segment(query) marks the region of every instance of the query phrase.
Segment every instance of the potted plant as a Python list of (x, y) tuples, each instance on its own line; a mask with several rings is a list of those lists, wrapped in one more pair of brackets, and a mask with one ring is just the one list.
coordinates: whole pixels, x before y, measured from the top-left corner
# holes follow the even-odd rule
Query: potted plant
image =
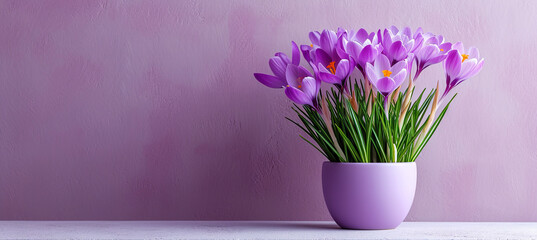
[[(297, 114), (299, 121), (288, 119), (304, 131), (310, 138), (301, 137), (327, 158), (322, 167), (322, 178), (324, 198), (331, 216), (340, 227), (352, 229), (395, 229), (408, 214), (413, 201), (416, 185), (416, 166), (415, 161), (439, 125), (456, 94), (449, 98), (448, 94), (458, 85), (478, 73), (484, 62), (476, 48), (465, 49), (462, 43), (445, 42), (442, 36), (424, 32), (420, 27), (413, 33), (409, 27), (400, 30), (393, 26), (387, 29), (369, 32), (364, 29), (350, 31), (340, 28), (336, 31), (328, 30), (309, 32), (310, 44), (298, 46), (292, 41), (292, 58), (280, 52), (268, 61), (273, 75), (254, 73), (255, 78), (267, 87), (283, 89), (288, 98), (295, 102), (293, 109)], [(434, 89), (417, 91), (414, 86), (423, 70), (431, 65), (443, 63), (446, 79), (443, 93), (438, 81)], [(321, 92), (321, 82), (332, 84), (331, 89)], [(299, 65), (302, 54), (311, 70)], [(409, 84), (403, 84), (406, 79)]]

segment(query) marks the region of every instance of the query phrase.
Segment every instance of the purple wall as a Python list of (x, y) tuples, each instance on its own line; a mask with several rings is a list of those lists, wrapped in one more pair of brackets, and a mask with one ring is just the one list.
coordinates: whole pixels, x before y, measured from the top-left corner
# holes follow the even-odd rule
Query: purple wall
[[(253, 79), (252, 72), (268, 72), (267, 59), (276, 51), (290, 52), (290, 40), (306, 43), (308, 31), (336, 27), (376, 29), (392, 25), (418, 27), (479, 47), (487, 62), (481, 74), (460, 86), (461, 92), (440, 128), (418, 160), (419, 180), (416, 198), (408, 220), (427, 221), (537, 221), (537, 120), (536, 101), (537, 29), (535, 22), (536, 2), (486, 1), (383, 1), (379, 2), (255, 1), (0, 1), (0, 219), (187, 219), (330, 220), (322, 198), (320, 179), (322, 156), (298, 137), (299, 130), (283, 118), (292, 115), (289, 102), (281, 91), (265, 88)], [(436, 65), (423, 74), (418, 84), (426, 87), (443, 78), (441, 67)]]

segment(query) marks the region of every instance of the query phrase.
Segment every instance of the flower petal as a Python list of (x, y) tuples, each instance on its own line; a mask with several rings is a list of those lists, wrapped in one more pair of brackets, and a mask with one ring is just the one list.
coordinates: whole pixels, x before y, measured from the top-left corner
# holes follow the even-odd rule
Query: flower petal
[(422, 34), (417, 34), (417, 37), (412, 40), (413, 41), (413, 45), (412, 49), (409, 49), (409, 52), (413, 53), (417, 51), (422, 47), (424, 40)]
[(368, 39), (369, 35), (369, 33), (364, 29), (362, 28), (358, 30), (355, 36), (356, 36), (356, 40), (357, 40), (361, 43), (363, 43)]
[(415, 40), (413, 39), (409, 40), (405, 40), (403, 41), (403, 45), (408, 51), (409, 52), (413, 52), (415, 45)]
[(478, 74), (482, 67), (484, 61), (482, 58), (482, 60), (478, 62), (477, 59), (469, 59), (471, 60), (467, 60), (462, 64), (463, 66), (461, 69), (461, 73), (460, 73), (458, 78), (465, 80), (470, 78)]
[(385, 50), (389, 50), (392, 44), (392, 38), (388, 29), (385, 29), (384, 32), (384, 34), (382, 38), (383, 41), (382, 44), (385, 49)]
[(303, 55), (305, 60), (307, 61), (305, 62), (310, 62), (312, 61), (310, 53), (313, 48), (311, 46), (307, 45), (302, 45), (301, 44), (300, 49)]
[(395, 83), (395, 88), (399, 87), (404, 81), (407, 75), (407, 73), (406, 69), (402, 69), (402, 70), (398, 72), (394, 77), (393, 75), (393, 79)]
[(347, 59), (349, 58), (349, 54), (347, 53), (345, 49), (347, 45), (348, 42), (347, 41), (343, 36), (341, 36), (338, 38), (338, 42), (335, 47), (337, 53), (340, 58)]
[(418, 33), (419, 34), (422, 34), (423, 36), (423, 29), (420, 27), (419, 26), (416, 30), (415, 34), (414, 34), (413, 38), (417, 38)]
[(331, 57), (322, 49), (321, 50), (320, 48), (315, 51), (316, 57), (316, 59), (315, 59), (317, 63), (321, 63), (322, 65), (326, 67), (327, 66), (333, 61)]
[(285, 74), (287, 65), (280, 57), (276, 56), (274, 57), (272, 57), (269, 61), (269, 65), (272, 71), (276, 77), (283, 79), (285, 79)]
[(359, 65), (363, 66), (366, 64), (364, 63), (370, 62), (375, 58), (374, 54), (375, 52), (372, 45), (368, 45), (364, 47), (360, 53), (360, 54), (357, 61)]
[(377, 43), (382, 44), (383, 44), (383, 36), (380, 29), (379, 29), (376, 34), (376, 37)]
[(445, 58), (446, 60), (447, 55), (441, 55), (434, 57), (428, 60), (425, 64), (425, 66), (429, 66), (435, 64), (436, 64), (443, 61)]
[(321, 81), (333, 84), (341, 84), (341, 80), (324, 67), (320, 62), (318, 65), (319, 70), (318, 73), (317, 73)]
[(424, 41), (424, 45), (438, 45), (440, 43), (437, 37), (433, 35), (427, 34), (421, 36), (425, 39)]
[(399, 32), (398, 28), (393, 25), (389, 28), (389, 29), (393, 35), (395, 35)]
[(307, 77), (303, 79), (302, 84), (302, 92), (304, 92), (308, 97), (309, 98), (313, 100), (314, 99), (317, 97), (317, 92), (316, 79), (315, 79), (311, 77)]
[(345, 35), (346, 37), (347, 32), (344, 28), (338, 27), (336, 35), (338, 37)]
[(292, 64), (287, 65), (286, 74), (286, 82), (291, 86), (296, 87), (301, 84), (300, 83), (298, 79), (301, 78), (310, 77), (312, 76), (310, 72), (305, 68), (301, 66), (297, 66)]
[(301, 64), (300, 63), (300, 52), (297, 45), (293, 40), (292, 42), (292, 64), (297, 65)]
[(396, 85), (395, 81), (391, 78), (387, 77), (383, 77), (377, 81), (376, 86), (377, 90), (379, 91), (385, 96), (389, 95), (396, 87)]
[(336, 75), (329, 73), (321, 71), (320, 70), (319, 75), (320, 79), (324, 82), (334, 84), (340, 84), (342, 83), (341, 79), (339, 79)]
[(440, 49), (435, 45), (427, 45), (429, 46), (425, 46), (418, 51), (416, 55), (418, 61), (423, 62), (427, 61), (431, 58), (436, 56), (436, 55), (440, 53)]
[(344, 59), (340, 61), (336, 68), (336, 72), (335, 73), (336, 77), (342, 80), (346, 78), (349, 74), (350, 70), (350, 64), (348, 60)]
[(298, 66), (298, 77), (310, 77), (312, 76), (311, 72), (306, 69), (306, 68), (302, 66)]
[(406, 60), (402, 61), (400, 61), (395, 64), (395, 65), (388, 69), (392, 72), (393, 75), (397, 74), (403, 70), (405, 70), (408, 66), (408, 64)]
[(384, 54), (380, 54), (377, 58), (374, 63), (374, 66), (375, 74), (380, 77), (380, 76), (384, 76), (383, 75), (382, 71), (390, 69), (391, 67), (390, 61), (388, 59)]
[(376, 33), (375, 32), (371, 32), (368, 37), (368, 40), (370, 40), (372, 44), (377, 44), (378, 42), (378, 38)]
[(402, 33), (408, 37), (409, 38), (413, 38), (412, 32), (410, 28), (409, 27), (405, 27), (402, 31)]
[(375, 85), (379, 78), (379, 74), (378, 76), (377, 73), (374, 69), (372, 64), (368, 63), (366, 65), (366, 73), (367, 77), (371, 83)]
[(461, 69), (457, 77), (457, 78), (464, 79), (465, 79), (465, 76), (475, 67), (477, 63), (477, 59), (471, 59), (464, 61), (461, 65)]
[(402, 42), (400, 41), (395, 41), (391, 46), (389, 50), (389, 57), (390, 55), (392, 59), (389, 60), (395, 61), (399, 61), (405, 58), (407, 54), (408, 53), (406, 48), (404, 47)]
[(286, 65), (291, 63), (291, 61), (285, 53), (279, 52), (275, 54), (275, 56), (280, 58), (285, 64)]
[(478, 49), (474, 47), (470, 47), (468, 51), (469, 58), (474, 58), (479, 59), (479, 53)]
[(320, 46), (320, 36), (321, 36), (319, 32), (317, 31), (313, 31), (309, 33), (309, 38), (313, 45)]
[(363, 48), (362, 47), (360, 44), (354, 41), (351, 41), (347, 43), (347, 52), (351, 58), (352, 58), (357, 62), (358, 62), (359, 56)]
[(448, 55), (444, 63), (444, 67), (447, 75), (451, 77), (453, 80), (460, 72), (461, 68), (462, 58), (458, 50), (451, 50), (448, 54)]
[(291, 64), (289, 64), (286, 69), (286, 80), (289, 85), (293, 87), (297, 87), (299, 84), (297, 79), (299, 78), (299, 70), (298, 66)]
[(268, 87), (273, 88), (280, 88), (285, 87), (286, 83), (281, 79), (274, 76), (260, 73), (254, 73), (254, 77), (261, 83)]
[(335, 32), (327, 30), (324, 30), (321, 35), (320, 41), (320, 45), (323, 50), (332, 57), (335, 50), (334, 46), (337, 41), (337, 36)]
[(462, 42), (458, 42), (452, 45), (452, 49), (458, 50), (460, 54), (466, 53), (465, 52), (465, 50)]
[(476, 74), (480, 72), (484, 64), (484, 58), (482, 58), (477, 64), (475, 68), (473, 70), (473, 74), (470, 76), (468, 77), (472, 77), (476, 75)]
[(444, 41), (444, 37), (442, 35), (438, 35), (437, 38), (439, 43), (443, 43)]
[(449, 43), (443, 43), (438, 46), (440, 50), (441, 49), (444, 51), (440, 51), (445, 54), (452, 49), (452, 44), (448, 42)]
[(309, 105), (313, 106), (313, 104), (312, 99), (308, 97), (309, 96), (300, 90), (294, 87), (286, 87), (285, 92), (285, 93), (289, 99), (298, 104), (305, 105)]

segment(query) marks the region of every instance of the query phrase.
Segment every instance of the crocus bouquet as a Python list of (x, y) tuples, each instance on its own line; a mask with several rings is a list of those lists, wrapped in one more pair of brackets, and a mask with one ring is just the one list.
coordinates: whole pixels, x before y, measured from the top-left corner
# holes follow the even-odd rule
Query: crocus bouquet
[[(461, 42), (454, 43), (446, 42), (442, 36), (424, 32), (420, 27), (414, 33), (407, 27), (401, 30), (393, 26), (387, 29), (369, 32), (364, 29), (350, 31), (340, 28), (336, 32), (328, 30), (310, 32), (309, 37), (312, 44), (299, 46), (293, 41), (291, 59), (284, 53), (278, 52), (268, 61), (273, 75), (254, 73), (255, 78), (261, 83), (271, 88), (283, 88), (287, 97), (296, 103), (294, 109), (298, 116), (299, 122), (288, 119), (297, 125), (315, 141), (317, 145), (301, 136), (332, 162), (414, 162), (437, 128), (456, 94), (447, 101), (443, 100), (459, 84), (477, 74), (481, 69), (484, 62), (477, 49), (472, 47), (466, 50)], [(429, 91), (414, 92), (414, 85), (425, 68), (442, 62), (446, 75), (446, 84), (441, 94), (438, 81), (435, 88)], [(334, 85), (322, 94), (321, 81)], [(300, 65), (301, 53), (311, 70)], [(402, 89), (403, 82), (408, 79), (407, 89)], [(356, 68), (357, 73), (352, 75), (360, 78), (350, 77)], [(415, 72), (412, 77), (412, 70), (415, 64)], [(443, 102), (444, 107), (438, 112)]]

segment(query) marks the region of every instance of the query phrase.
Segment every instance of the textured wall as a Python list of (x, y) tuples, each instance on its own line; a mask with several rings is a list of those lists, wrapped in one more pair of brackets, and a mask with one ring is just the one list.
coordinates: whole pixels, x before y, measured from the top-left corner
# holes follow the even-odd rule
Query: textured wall
[[(252, 72), (269, 72), (268, 59), (275, 51), (290, 52), (290, 40), (306, 43), (308, 31), (336, 27), (376, 29), (392, 25), (418, 27), (479, 47), (487, 62), (481, 74), (456, 88), (461, 92), (440, 128), (418, 160), (419, 181), (415, 202), (408, 219), (443, 221), (537, 221), (537, 110), (535, 69), (537, 51), (536, 2), (528, 1), (348, 1), (0, 1), (0, 219), (201, 219), (326, 220), (330, 218), (323, 202), (320, 181), (322, 157), (298, 137), (299, 130), (283, 118), (292, 115), (289, 102), (281, 91), (265, 88), (253, 79)], [(440, 66), (429, 68), (417, 83), (424, 87), (444, 78)]]

